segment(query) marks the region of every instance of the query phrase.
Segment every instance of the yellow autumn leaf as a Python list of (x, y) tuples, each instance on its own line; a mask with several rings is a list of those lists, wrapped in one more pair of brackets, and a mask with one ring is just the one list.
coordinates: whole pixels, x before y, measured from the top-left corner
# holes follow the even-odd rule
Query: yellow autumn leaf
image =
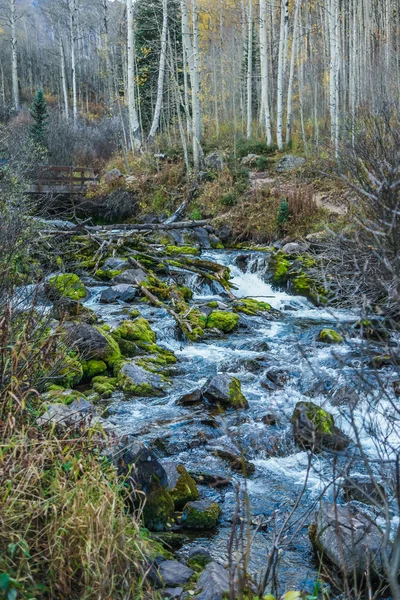
[(300, 600), (301, 598), (301, 592), (299, 591), (288, 591), (282, 598), (282, 600)]

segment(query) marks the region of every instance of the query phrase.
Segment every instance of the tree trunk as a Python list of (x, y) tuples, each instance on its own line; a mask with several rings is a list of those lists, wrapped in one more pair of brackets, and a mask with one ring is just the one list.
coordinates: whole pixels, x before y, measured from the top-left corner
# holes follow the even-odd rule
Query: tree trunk
[(148, 138), (148, 142), (151, 144), (158, 129), (160, 120), (164, 89), (164, 84), (166, 61), (167, 43), (168, 21), (168, 0), (163, 0), (163, 22), (161, 38), (161, 48), (158, 79), (157, 92), (157, 97), (152, 125)]
[(10, 0), (10, 15), (11, 37), (12, 63), (11, 65), (12, 69), (12, 88), (13, 108), (15, 112), (19, 112), (20, 108), (19, 86), (18, 65), (17, 47), (16, 28), (16, 8), (15, 6), (16, 0)]
[(58, 26), (59, 44), (60, 63), (61, 81), (61, 85), (63, 97), (64, 111), (65, 117), (68, 122), (69, 116), (68, 90), (67, 87), (67, 78), (65, 64), (65, 60), (63, 44), (60, 25)]
[(76, 23), (75, 25), (76, 17), (76, 0), (69, 0), (68, 4), (69, 10), (70, 39), (71, 53), (71, 68), (72, 82), (73, 104), (73, 116), (74, 124), (76, 124), (78, 116), (77, 91), (76, 68), (75, 48), (76, 40)]
[(278, 69), (277, 92), (277, 143), (279, 150), (283, 150), (283, 108), (284, 86), (284, 80), (286, 68), (286, 61), (287, 59), (285, 50), (287, 46), (288, 13), (289, 0), (282, 0), (281, 5), (281, 16), (280, 33), (279, 46)]
[(269, 70), (268, 59), (267, 34), (267, 9), (266, 0), (260, 0), (260, 51), (261, 73), (261, 93), (262, 97), (261, 120), (266, 130), (267, 142), (268, 146), (272, 145), (272, 134), (271, 119), (269, 101), (269, 87), (268, 82), (269, 78), (268, 74)]
[(289, 81), (288, 88), (287, 111), (286, 136), (286, 146), (290, 143), (291, 138), (292, 118), (293, 85), (295, 65), (296, 54), (298, 45), (297, 43), (299, 24), (299, 16), (301, 4), (301, 0), (297, 0), (295, 12), (295, 17), (293, 33), (292, 46), (290, 69)]
[(135, 90), (135, 58), (134, 35), (134, 25), (133, 4), (133, 0), (127, 0), (127, 42), (128, 64), (127, 80), (128, 94), (128, 105), (130, 129), (131, 143), (133, 150), (139, 150), (141, 147), (141, 134), (139, 121), (136, 107)]
[(252, 82), (253, 74), (252, 70), (253, 64), (253, 0), (248, 0), (248, 27), (247, 62), (247, 139), (250, 139), (252, 136)]

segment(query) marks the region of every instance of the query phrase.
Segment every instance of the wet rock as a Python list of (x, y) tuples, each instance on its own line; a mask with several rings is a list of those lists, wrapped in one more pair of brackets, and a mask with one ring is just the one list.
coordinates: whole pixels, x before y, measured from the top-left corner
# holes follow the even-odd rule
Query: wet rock
[(181, 598), (184, 593), (184, 589), (181, 587), (177, 587), (173, 588), (167, 588), (163, 590), (163, 596), (164, 598), (177, 599)]
[(237, 267), (244, 273), (246, 273), (250, 256), (248, 255), (240, 255), (237, 257), (235, 262)]
[(203, 397), (203, 394), (201, 389), (196, 389), (186, 394), (180, 398), (177, 402), (177, 404), (184, 405), (189, 405), (201, 402)]
[(319, 406), (311, 402), (299, 402), (296, 406), (293, 415), (291, 419), (295, 441), (300, 445), (318, 452), (324, 448), (336, 451), (342, 451), (349, 445), (350, 439), (335, 425), (333, 416)]
[(201, 227), (198, 227), (193, 230), (192, 234), (197, 241), (198, 244), (200, 248), (205, 249), (210, 249), (212, 246), (209, 238), (209, 234), (207, 230)]
[(124, 175), (118, 169), (114, 168), (106, 173), (103, 178), (104, 182), (108, 185), (113, 185), (124, 179)]
[(192, 477), (189, 474), (183, 464), (177, 464), (170, 462), (164, 462), (162, 465), (167, 474), (168, 482), (168, 490), (173, 500), (177, 510), (181, 510), (188, 502), (198, 500), (199, 498), (199, 494), (196, 483)]
[(226, 374), (219, 374), (215, 376), (208, 382), (203, 390), (203, 394), (210, 402), (223, 404), (223, 406), (230, 407), (237, 409), (248, 407), (248, 403), (241, 390), (241, 384), (239, 380)]
[(255, 465), (247, 460), (241, 455), (237, 455), (227, 450), (215, 449), (214, 453), (216, 456), (228, 462), (230, 468), (235, 471), (239, 472), (246, 476), (254, 474), (255, 470)]
[(196, 596), (196, 600), (222, 600), (229, 592), (230, 587), (229, 584), (229, 575), (228, 570), (218, 563), (213, 561), (207, 565), (200, 577), (199, 580), (196, 591), (200, 592)]
[(121, 354), (118, 345), (108, 333), (98, 328), (85, 323), (66, 323), (64, 326), (67, 340), (71, 347), (77, 351), (87, 360), (96, 359), (103, 360), (109, 367), (113, 367), (116, 361), (121, 358)]
[(110, 257), (105, 260), (105, 261), (102, 266), (102, 270), (106, 271), (113, 270), (118, 270), (124, 268), (128, 263), (127, 259), (120, 257)]
[(393, 388), (395, 395), (399, 397), (400, 395), (400, 380), (398, 380), (393, 382)]
[(384, 504), (384, 500), (387, 496), (386, 492), (383, 486), (378, 483), (374, 483), (369, 477), (357, 476), (352, 476), (345, 479), (342, 485), (346, 501), (354, 500), (368, 504), (381, 506), (380, 505)]
[(389, 354), (384, 354), (375, 356), (371, 359), (370, 364), (371, 368), (380, 369), (385, 367), (394, 366), (400, 366), (400, 355), (391, 354), (387, 353)]
[(382, 558), (383, 534), (372, 521), (359, 512), (351, 510), (351, 506), (345, 506), (323, 503), (320, 510), (316, 515), (315, 523), (310, 527), (310, 538), (317, 551), (332, 562), (335, 566), (352, 578), (355, 572), (357, 578), (364, 578), (367, 571), (375, 575), (383, 575), (384, 571)]
[(161, 563), (159, 568), (159, 572), (166, 586), (174, 587), (179, 586), (186, 584), (194, 572), (192, 569), (181, 563), (177, 561), (173, 560), (166, 560)]
[(85, 402), (74, 401), (71, 405), (53, 404), (47, 405), (45, 413), (36, 421), (38, 426), (52, 425), (56, 426), (58, 430), (75, 429), (73, 430), (81, 429), (86, 430), (96, 426), (101, 427), (106, 434), (118, 434), (118, 428), (100, 417), (87, 407)]
[(189, 564), (193, 563), (202, 567), (204, 567), (212, 561), (211, 553), (205, 548), (201, 546), (195, 546), (190, 548), (189, 553)]
[(147, 278), (147, 274), (141, 269), (129, 269), (114, 277), (111, 281), (111, 285), (124, 284), (129, 284), (133, 285), (135, 284), (144, 282)]
[(203, 530), (212, 529), (216, 527), (221, 511), (219, 505), (215, 502), (208, 500), (199, 500), (201, 501), (190, 502), (185, 505), (182, 515), (182, 524), (189, 529)]
[(133, 497), (137, 496), (137, 502), (143, 504), (143, 497), (137, 494), (138, 490), (146, 494), (146, 502), (144, 506), (143, 513), (145, 524), (150, 530), (162, 531), (165, 527), (171, 514), (174, 510), (174, 503), (168, 491), (168, 478), (165, 470), (152, 451), (142, 443), (130, 436), (125, 436), (108, 449), (108, 456), (116, 465), (120, 476), (127, 477), (132, 491)]
[(190, 474), (197, 483), (202, 485), (206, 485), (212, 488), (218, 489), (232, 485), (231, 479), (207, 473), (195, 472), (191, 471)]
[(364, 319), (355, 324), (354, 328), (358, 331), (361, 337), (365, 339), (380, 342), (386, 341), (390, 339), (390, 334), (381, 321), (377, 320)]
[(247, 359), (247, 360), (243, 362), (243, 369), (251, 373), (256, 373), (263, 369), (263, 365), (260, 360), (255, 359)]
[(345, 386), (337, 389), (332, 393), (330, 400), (333, 406), (345, 406), (353, 409), (357, 406), (360, 401), (360, 393), (349, 387)]
[(286, 155), (276, 164), (275, 170), (279, 173), (287, 172), (292, 171), (298, 168), (306, 163), (306, 158), (299, 157), (292, 155)]
[(122, 367), (118, 375), (118, 384), (124, 391), (129, 392), (136, 396), (164, 396), (167, 383), (165, 379), (161, 376), (150, 372), (133, 362), (126, 362)]
[(306, 244), (303, 244), (295, 242), (285, 244), (282, 248), (282, 250), (285, 254), (292, 255), (298, 255), (302, 254), (307, 251), (308, 247)]
[(327, 344), (340, 344), (344, 342), (344, 340), (343, 336), (336, 331), (332, 329), (325, 329), (321, 330), (318, 336), (317, 341), (320, 342)]
[(261, 420), (265, 425), (270, 426), (274, 426), (278, 424), (279, 420), (277, 416), (273, 413), (268, 413), (261, 418)]
[(265, 373), (267, 380), (271, 382), (274, 386), (279, 388), (283, 388), (290, 378), (290, 374), (288, 370), (275, 367), (270, 367)]
[(125, 302), (132, 302), (138, 294), (138, 290), (130, 284), (120, 284), (111, 287), (101, 293), (100, 299), (100, 303), (104, 303), (106, 304), (110, 303)]
[(259, 341), (261, 342), (256, 342), (251, 345), (251, 350), (255, 351), (256, 352), (268, 352), (270, 349), (270, 347), (268, 343), (264, 341)]
[(210, 153), (206, 156), (204, 161), (206, 168), (217, 171), (219, 171), (223, 170), (224, 166), (224, 161), (223, 157), (220, 152), (215, 151), (211, 153)]

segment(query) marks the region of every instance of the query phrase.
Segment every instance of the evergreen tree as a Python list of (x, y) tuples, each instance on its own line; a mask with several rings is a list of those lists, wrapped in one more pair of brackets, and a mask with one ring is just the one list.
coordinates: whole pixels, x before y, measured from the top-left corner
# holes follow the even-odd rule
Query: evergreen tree
[(33, 140), (43, 145), (45, 140), (46, 126), (47, 121), (48, 117), (47, 104), (44, 95), (43, 90), (39, 89), (34, 99), (30, 109), (30, 114), (34, 120), (34, 122), (31, 127), (31, 135)]

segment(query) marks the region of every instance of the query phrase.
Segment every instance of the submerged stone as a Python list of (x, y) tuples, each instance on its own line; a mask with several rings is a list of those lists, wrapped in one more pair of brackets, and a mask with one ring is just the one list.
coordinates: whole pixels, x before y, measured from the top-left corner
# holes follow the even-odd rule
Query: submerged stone
[(199, 494), (196, 483), (192, 477), (189, 474), (183, 464), (178, 464), (167, 462), (162, 464), (167, 474), (168, 480), (168, 489), (177, 510), (181, 510), (185, 505), (186, 503), (199, 499)]
[(332, 329), (324, 329), (322, 330), (321, 330), (318, 336), (317, 341), (328, 344), (340, 344), (344, 342), (344, 340), (343, 336), (336, 331)]

